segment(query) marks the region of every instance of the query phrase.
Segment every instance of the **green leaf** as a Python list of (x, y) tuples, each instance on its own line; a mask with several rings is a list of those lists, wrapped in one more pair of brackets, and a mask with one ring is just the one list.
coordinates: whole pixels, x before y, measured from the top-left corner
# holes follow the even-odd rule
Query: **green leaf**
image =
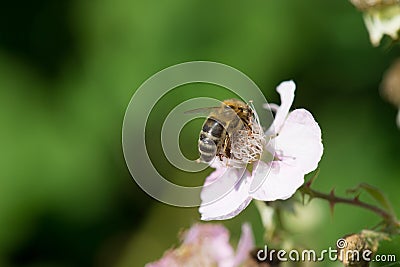
[(395, 213), (391, 204), (387, 197), (384, 194), (384, 193), (377, 188), (373, 186), (366, 183), (360, 183), (356, 188), (348, 190), (347, 192), (349, 193), (353, 193), (354, 194), (359, 192), (360, 191), (364, 191), (368, 193), (371, 196), (387, 211), (395, 217)]

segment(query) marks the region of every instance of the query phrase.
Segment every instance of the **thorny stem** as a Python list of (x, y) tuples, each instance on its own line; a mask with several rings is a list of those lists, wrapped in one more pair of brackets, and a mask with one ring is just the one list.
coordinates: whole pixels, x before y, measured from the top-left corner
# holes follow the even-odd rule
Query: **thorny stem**
[(400, 223), (397, 219), (394, 214), (390, 213), (385, 210), (367, 203), (360, 201), (358, 197), (351, 198), (347, 198), (339, 197), (335, 195), (333, 189), (330, 194), (326, 194), (315, 190), (310, 187), (310, 184), (307, 183), (300, 188), (301, 194), (307, 195), (311, 198), (317, 198), (329, 201), (332, 210), (334, 205), (338, 203), (342, 203), (360, 207), (371, 211), (383, 218), (385, 222), (389, 225), (395, 226), (396, 228), (400, 228)]

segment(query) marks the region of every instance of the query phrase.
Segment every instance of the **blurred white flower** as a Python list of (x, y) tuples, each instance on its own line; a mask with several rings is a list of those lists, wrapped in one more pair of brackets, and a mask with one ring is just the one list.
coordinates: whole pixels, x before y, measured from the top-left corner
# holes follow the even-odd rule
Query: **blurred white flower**
[(221, 225), (213, 224), (196, 224), (189, 229), (184, 235), (183, 241), (180, 247), (165, 252), (165, 253), (161, 259), (155, 262), (147, 264), (146, 267), (179, 267), (183, 266), (188, 267), (236, 267), (243, 263), (249, 256), (251, 251), (254, 247), (254, 240), (252, 231), (249, 224), (244, 224), (242, 227), (242, 234), (235, 254), (235, 252), (229, 242), (229, 233), (227, 229)]
[(366, 27), (369, 33), (371, 43), (375, 46), (379, 45), (381, 40), (385, 34), (389, 36), (394, 40), (398, 40), (398, 33), (400, 29), (400, 1), (396, 0), (388, 0), (384, 1), (372, 0), (350, 0), (354, 5), (364, 13), (363, 16)]
[(398, 32), (400, 29), (400, 5), (394, 5), (392, 6), (386, 7), (378, 9), (372, 9), (367, 11), (364, 15), (364, 21), (369, 33), (371, 43), (375, 46), (379, 45), (382, 38), (385, 34), (389, 36), (394, 40), (398, 40)]
[(201, 195), (202, 202), (199, 209), (202, 220), (219, 220), (233, 218), (248, 206), (252, 199), (256, 199), (264, 201), (271, 201), (290, 198), (304, 182), (304, 175), (316, 169), (323, 152), (320, 129), (310, 112), (304, 109), (299, 109), (289, 112), (294, 99), (295, 85), (293, 81), (283, 82), (276, 88), (281, 97), (281, 106), (273, 104), (264, 107), (274, 110), (276, 114), (274, 121), (265, 134), (264, 151), (259, 160), (252, 163), (251, 173), (246, 167), (234, 168), (223, 162), (212, 166), (217, 169), (206, 179)]

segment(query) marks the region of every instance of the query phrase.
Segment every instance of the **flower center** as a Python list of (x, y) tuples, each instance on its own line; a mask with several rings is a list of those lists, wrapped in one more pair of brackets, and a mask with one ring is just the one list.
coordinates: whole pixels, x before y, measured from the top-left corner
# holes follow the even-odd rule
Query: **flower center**
[(265, 144), (265, 136), (262, 128), (260, 124), (254, 123), (251, 129), (246, 129), (240, 130), (234, 133), (231, 137), (231, 154), (233, 159), (245, 164), (257, 161), (260, 157), (263, 151)]

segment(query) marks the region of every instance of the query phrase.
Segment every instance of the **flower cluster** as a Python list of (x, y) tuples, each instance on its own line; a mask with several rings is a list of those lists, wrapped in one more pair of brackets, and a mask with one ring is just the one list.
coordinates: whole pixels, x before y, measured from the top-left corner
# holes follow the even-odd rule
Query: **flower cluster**
[(273, 122), (263, 136), (266, 140), (263, 144), (263, 152), (257, 161), (252, 162), (250, 167), (232, 167), (224, 162), (215, 161), (211, 166), (217, 169), (206, 179), (201, 195), (202, 202), (199, 209), (202, 220), (220, 220), (232, 218), (238, 214), (248, 206), (252, 199), (267, 201), (290, 198), (304, 182), (304, 175), (316, 169), (324, 151), (321, 138), (321, 129), (309, 111), (302, 109), (296, 109), (290, 112), (296, 87), (294, 81), (287, 81), (282, 83), (276, 88), (281, 98), (281, 105), (266, 105), (265, 108), (273, 110), (276, 114)]
[(235, 254), (235, 252), (229, 242), (229, 231), (221, 225), (215, 224), (196, 224), (189, 229), (184, 235), (183, 241), (180, 247), (167, 251), (160, 260), (146, 265), (146, 267), (179, 267), (183, 266), (190, 267), (209, 267), (213, 266), (224, 267), (236, 267), (243, 263), (249, 256), (251, 251), (254, 247), (254, 240), (252, 231), (250, 225), (246, 224), (242, 225), (242, 234)]
[(400, 29), (400, 5), (398, 0), (377, 1), (371, 0), (350, 0), (354, 6), (356, 6), (359, 10), (363, 11), (364, 22), (369, 33), (371, 43), (375, 46), (379, 45), (382, 38), (385, 34), (389, 36), (394, 40), (398, 40), (398, 33)]

